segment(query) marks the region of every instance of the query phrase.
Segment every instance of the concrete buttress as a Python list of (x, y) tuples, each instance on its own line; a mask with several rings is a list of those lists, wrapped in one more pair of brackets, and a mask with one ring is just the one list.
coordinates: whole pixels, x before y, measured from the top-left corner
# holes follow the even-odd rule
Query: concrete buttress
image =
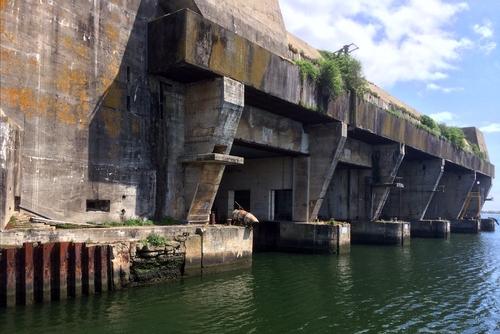
[(426, 219), (438, 219), (455, 220), (459, 218), (460, 214), (464, 208), (467, 197), (474, 185), (476, 180), (476, 174), (474, 171), (445, 168), (445, 170), (439, 184), (438, 189), (431, 202), (425, 216)]
[(8, 222), (15, 208), (15, 199), (18, 180), (18, 157), (19, 151), (18, 147), (20, 138), (18, 128), (14, 125), (5, 117), (0, 116), (0, 230), (4, 229)]
[(316, 220), (326, 195), (338, 163), (342, 155), (347, 137), (347, 124), (340, 122), (335, 123), (328, 123), (309, 126), (307, 129), (309, 135), (310, 169), (311, 176), (309, 184), (309, 219), (312, 221)]
[(434, 195), (437, 189), (444, 170), (445, 160), (436, 158), (421, 160), (408, 160), (405, 158), (401, 165), (398, 174), (398, 181), (404, 185), (404, 188), (392, 188), (382, 214), (383, 218), (398, 218), (407, 221), (418, 221), (423, 219)]
[(185, 109), (185, 155), (183, 159), (185, 166), (185, 202), (188, 209), (186, 218), (188, 222), (207, 222), (224, 172), (225, 166), (229, 164), (241, 164), (243, 159), (229, 155), (244, 105), (244, 87), (241, 83), (225, 77), (212, 80), (195, 83), (189, 86), (186, 91), (187, 101)]
[(379, 145), (373, 146), (373, 168), (372, 199), (371, 220), (375, 221), (379, 219), (390, 192), (391, 188), (393, 188), (399, 169), (405, 155), (405, 145), (398, 143), (399, 144)]

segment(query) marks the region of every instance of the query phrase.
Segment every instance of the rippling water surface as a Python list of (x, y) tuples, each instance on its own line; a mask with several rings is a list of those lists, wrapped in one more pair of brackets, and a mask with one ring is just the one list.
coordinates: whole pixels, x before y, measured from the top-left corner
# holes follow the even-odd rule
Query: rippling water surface
[(500, 333), (500, 232), (475, 235), (453, 235), (449, 241), (414, 239), (408, 248), (368, 246), (353, 246), (349, 256), (296, 255), (270, 253), (254, 255), (253, 269), (190, 279), (169, 284), (139, 288), (49, 305), (0, 310), (0, 333), (230, 333), (399, 333), (403, 332), (442, 333)]

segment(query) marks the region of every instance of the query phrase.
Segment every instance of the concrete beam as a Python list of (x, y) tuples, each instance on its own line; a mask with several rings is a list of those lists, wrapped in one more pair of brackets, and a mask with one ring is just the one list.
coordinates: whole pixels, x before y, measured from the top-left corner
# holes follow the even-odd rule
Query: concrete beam
[(444, 170), (445, 161), (442, 159), (435, 158), (424, 160), (404, 160), (399, 169), (397, 182), (401, 182), (404, 186), (404, 189), (392, 188), (382, 214), (383, 218), (399, 218), (408, 221), (419, 221), (423, 219), (438, 186)]
[[(188, 87), (186, 92), (185, 127), (185, 144), (184, 148), (186, 156), (207, 155), (214, 153), (224, 155), (229, 155), (244, 106), (244, 86), (240, 83), (228, 78), (216, 78), (218, 79), (193, 84)], [(185, 166), (185, 199), (188, 209), (186, 220), (190, 222), (208, 222), (211, 209), (225, 169), (225, 165), (199, 161)]]
[(311, 175), (309, 185), (309, 219), (314, 221), (318, 218), (318, 214), (325, 198), (336, 168), (339, 161), (344, 151), (344, 147), (347, 137), (347, 125), (340, 122), (338, 123), (329, 123), (310, 126), (306, 129), (309, 135), (309, 148), (311, 163), (310, 171)]
[(371, 220), (375, 221), (379, 219), (390, 192), (393, 187), (401, 164), (405, 155), (405, 144), (399, 144), (379, 145), (373, 146), (372, 191)]
[(425, 219), (444, 219), (452, 221), (458, 219), (461, 213), (464, 208), (467, 197), (474, 185), (476, 180), (476, 173), (472, 171), (445, 168), (445, 170), (439, 184), (438, 189), (433, 198), (425, 215)]
[(250, 144), (256, 144), (261, 147), (265, 147), (304, 154), (307, 154), (307, 137), (305, 134), (302, 123), (280, 115), (275, 114), (265, 110), (251, 106), (245, 106), (239, 124), (235, 139)]

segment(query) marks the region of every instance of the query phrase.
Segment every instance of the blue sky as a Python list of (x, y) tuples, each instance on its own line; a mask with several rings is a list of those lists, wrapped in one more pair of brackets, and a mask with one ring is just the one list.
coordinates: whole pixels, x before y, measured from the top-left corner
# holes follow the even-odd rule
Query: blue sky
[[(345, 44), (355, 43), (361, 48), (353, 54), (362, 61), (367, 78), (418, 110), (450, 125), (480, 127), (485, 134), (491, 161), (500, 169), (500, 0), (488, 0), (452, 1), (448, 0), (412, 0), (408, 1), (384, 0), (315, 0), (279, 0), (287, 29), (319, 49), (337, 50)], [(500, 210), (500, 186), (495, 183), (491, 194), (496, 200), (487, 203), (486, 209)]]

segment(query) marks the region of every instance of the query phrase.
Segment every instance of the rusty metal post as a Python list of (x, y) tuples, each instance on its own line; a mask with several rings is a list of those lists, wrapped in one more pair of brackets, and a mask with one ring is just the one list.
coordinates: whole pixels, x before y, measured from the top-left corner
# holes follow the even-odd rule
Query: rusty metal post
[(83, 293), (89, 295), (95, 294), (95, 246), (91, 246), (83, 245), (82, 264), (82, 277)]
[(29, 243), (25, 243), (23, 247), (24, 259), (24, 276), (25, 304), (30, 305), (35, 302), (34, 289), (34, 262), (33, 264), (34, 257), (34, 253), (33, 244)]
[(67, 283), (68, 279), (68, 258), (69, 242), (62, 242), (58, 244), (59, 254), (59, 299), (62, 300), (67, 298), (68, 294), (68, 287)]
[(4, 252), (5, 259), (6, 279), (6, 305), (7, 307), (16, 305), (16, 257), (17, 249), (5, 249)]
[(51, 289), (52, 273), (52, 259), (54, 247), (54, 243), (51, 243), (42, 245), (43, 259), (42, 257), (43, 274), (42, 278), (43, 292), (43, 302), (50, 302), (52, 293)]

